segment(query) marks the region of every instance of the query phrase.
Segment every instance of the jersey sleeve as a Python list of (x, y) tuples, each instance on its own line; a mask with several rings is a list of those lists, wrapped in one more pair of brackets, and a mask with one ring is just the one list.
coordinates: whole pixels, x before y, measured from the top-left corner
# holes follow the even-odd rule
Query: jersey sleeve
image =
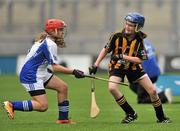
[(115, 36), (117, 35), (113, 34), (112, 34), (109, 39), (109, 40), (105, 46), (106, 47), (104, 47), (107, 52), (110, 53), (113, 49), (115, 45), (114, 45), (116, 37)]
[(46, 40), (46, 45), (44, 51), (45, 56), (48, 62), (48, 64), (52, 65), (53, 64), (58, 64), (57, 53), (57, 45), (55, 43), (49, 42), (49, 44)]
[(138, 43), (140, 44), (139, 47), (138, 51), (137, 56), (138, 57), (143, 60), (147, 60), (148, 58), (146, 50), (143, 42), (140, 42), (142, 43)]
[(57, 46), (55, 45), (51, 46), (53, 45), (49, 46), (48, 47), (50, 54), (50, 56), (51, 60), (49, 64), (58, 64), (57, 50)]

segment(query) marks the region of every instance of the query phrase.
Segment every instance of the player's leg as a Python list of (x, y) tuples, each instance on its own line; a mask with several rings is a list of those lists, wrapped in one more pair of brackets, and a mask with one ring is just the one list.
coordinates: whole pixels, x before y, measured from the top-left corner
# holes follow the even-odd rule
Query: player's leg
[(167, 103), (168, 101), (169, 105), (171, 102), (172, 104), (173, 96), (172, 92), (170, 88), (166, 88), (165, 90), (159, 87), (155, 84), (154, 85), (157, 91), (159, 97), (162, 103)]
[(149, 95), (144, 88), (143, 88), (137, 83), (132, 83), (130, 84), (130, 88), (137, 96), (137, 103), (141, 104), (144, 103), (151, 103), (151, 101)]
[(137, 95), (137, 91), (138, 87), (137, 83), (130, 83), (130, 85), (129, 86), (132, 91)]
[(138, 81), (141, 86), (144, 87), (144, 88), (148, 93), (150, 96), (152, 103), (153, 106), (155, 110), (157, 119), (158, 119), (158, 122), (164, 123), (168, 123), (171, 122), (168, 117), (167, 119), (166, 116), (164, 114), (162, 105), (161, 100), (160, 100), (156, 91), (155, 87), (147, 75), (146, 74), (142, 76), (140, 80), (139, 78), (139, 81)]
[(158, 76), (153, 76), (155, 77), (149, 77), (151, 81), (155, 87), (159, 97), (162, 103), (164, 103), (168, 102), (168, 100), (165, 94), (165, 91), (164, 90), (157, 87), (155, 83), (157, 82), (158, 78)]
[(32, 101), (31, 99), (32, 103), (33, 109), (35, 111), (43, 112), (47, 110), (48, 108), (48, 102), (47, 95), (45, 94), (41, 94), (43, 95), (32, 96)]
[(27, 112), (34, 111), (32, 110), (43, 112), (41, 111), (46, 111), (48, 107), (48, 103), (46, 93), (44, 88), (43, 90), (43, 83), (41, 82), (36, 82), (38, 83), (30, 84), (23, 84), (29, 92), (32, 98), (32, 100), (16, 101), (11, 101), (13, 102), (7, 101), (3, 102), (4, 108), (7, 112), (10, 119), (14, 119), (14, 111), (22, 111)]
[[(118, 105), (123, 109), (126, 114), (126, 117), (120, 122), (123, 123), (129, 123), (135, 120), (136, 118), (137, 120), (137, 115), (133, 109), (128, 103), (125, 98), (123, 94), (119, 91), (118, 86), (120, 85), (113, 83), (109, 82), (109, 90), (112, 95), (115, 99)], [(109, 80), (114, 81), (118, 81), (116, 82), (122, 81), (122, 78), (115, 76), (110, 76)]]
[(168, 101), (164, 91), (163, 89), (157, 87), (155, 83), (157, 82), (158, 78), (158, 76), (153, 76), (155, 77), (149, 77), (151, 81), (155, 87), (159, 97), (162, 103), (166, 103)]
[(53, 76), (49, 82), (48, 81), (47, 87), (48, 89), (52, 89), (57, 91), (57, 95), (58, 103), (59, 113), (58, 120), (55, 122), (61, 124), (65, 124), (69, 123), (72, 124), (74, 123), (70, 120), (69, 120), (68, 116), (69, 110), (68, 92), (68, 88), (66, 83), (62, 80), (56, 76), (54, 74)]
[(138, 103), (151, 103), (151, 100), (149, 95), (146, 90), (142, 87), (140, 86), (142, 85), (137, 84), (137, 91), (138, 99)]
[(162, 103), (167, 103), (168, 101), (167, 97), (166, 96), (164, 91), (162, 91), (158, 93), (158, 95)]
[[(138, 103), (151, 103), (151, 100), (149, 95), (145, 89), (138, 84), (139, 85), (138, 88), (138, 92), (137, 90), (138, 94), (137, 92), (138, 96)], [(158, 77), (159, 76), (154, 76), (156, 77), (151, 77), (150, 79), (154, 85), (158, 94), (159, 97), (162, 103), (166, 103), (168, 101), (164, 91), (162, 89), (158, 89), (154, 83), (157, 81)]]

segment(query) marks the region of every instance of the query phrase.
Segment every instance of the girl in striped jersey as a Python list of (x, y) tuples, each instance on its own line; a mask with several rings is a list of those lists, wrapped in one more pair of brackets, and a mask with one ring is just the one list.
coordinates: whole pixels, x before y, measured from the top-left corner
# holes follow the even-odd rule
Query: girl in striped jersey
[[(148, 93), (150, 95), (151, 101), (156, 113), (156, 116), (158, 120), (157, 122), (162, 123), (167, 123), (171, 122), (171, 120), (165, 116), (161, 102), (158, 96), (155, 88), (148, 76), (143, 69), (141, 64), (143, 60), (147, 60), (147, 56), (143, 43), (143, 39), (146, 38), (146, 34), (145, 34), (139, 29), (143, 28), (145, 20), (144, 16), (136, 12), (132, 12), (134, 13), (129, 13), (125, 18), (125, 25), (124, 29), (120, 32), (116, 32), (111, 36), (109, 41), (106, 45), (101, 51), (97, 59), (94, 64), (94, 65), (89, 68), (89, 73), (91, 74), (95, 74), (100, 63), (107, 54), (111, 52), (111, 59), (109, 65), (109, 80), (112, 81), (124, 81), (124, 77), (126, 76), (130, 83), (134, 82), (138, 82)], [(120, 122), (123, 123), (129, 123), (137, 119), (137, 114), (134, 110), (128, 103), (124, 96), (118, 89), (118, 84), (113, 83), (109, 82), (109, 90), (119, 106), (123, 109), (126, 115), (126, 117)]]

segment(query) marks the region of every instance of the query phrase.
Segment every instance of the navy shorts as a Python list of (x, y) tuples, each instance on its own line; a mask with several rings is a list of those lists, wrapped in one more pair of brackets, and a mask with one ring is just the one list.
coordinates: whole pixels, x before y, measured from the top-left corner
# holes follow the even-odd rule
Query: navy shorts
[(136, 81), (144, 75), (146, 74), (143, 69), (133, 70), (123, 70), (117, 69), (113, 69), (109, 71), (109, 75), (112, 76), (116, 76), (122, 78), (122, 81), (124, 81), (124, 77), (126, 76), (129, 82), (132, 83)]

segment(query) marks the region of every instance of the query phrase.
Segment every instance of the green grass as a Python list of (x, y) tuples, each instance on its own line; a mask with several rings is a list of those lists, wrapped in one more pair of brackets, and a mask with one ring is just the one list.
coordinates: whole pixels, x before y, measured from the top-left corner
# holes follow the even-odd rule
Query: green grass
[[(96, 99), (101, 111), (100, 115), (95, 119), (89, 117), (91, 97), (90, 86), (91, 86), (89, 78), (81, 79), (76, 79), (68, 75), (60, 75), (61, 78), (68, 83), (69, 87), (70, 112), (70, 117), (78, 123), (74, 125), (59, 125), (55, 124), (56, 119), (58, 114), (57, 110), (57, 106), (56, 93), (50, 90), (47, 91), (49, 103), (49, 107), (48, 111), (44, 112), (21, 112), (15, 111), (15, 120), (9, 120), (5, 112), (0, 107), (0, 131), (56, 131), (133, 131), (175, 131), (180, 130), (180, 97), (176, 96), (172, 104), (165, 104), (163, 105), (165, 113), (173, 120), (173, 123), (167, 124), (157, 124), (155, 114), (153, 108), (150, 104), (145, 104), (141, 105), (136, 103), (136, 96), (126, 87), (118, 87), (124, 93), (126, 98), (138, 113), (138, 120), (133, 123), (125, 125), (119, 123), (123, 117), (124, 119), (124, 113), (115, 102), (114, 100), (108, 91), (106, 82), (96, 80)], [(24, 87), (20, 84), (17, 76), (0, 76), (0, 84), (1, 82), (0, 91), (0, 102), (7, 100), (15, 101), (16, 100), (23, 100), (30, 99), (29, 94), (25, 91)], [(107, 76), (99, 75), (102, 77), (107, 78)]]

